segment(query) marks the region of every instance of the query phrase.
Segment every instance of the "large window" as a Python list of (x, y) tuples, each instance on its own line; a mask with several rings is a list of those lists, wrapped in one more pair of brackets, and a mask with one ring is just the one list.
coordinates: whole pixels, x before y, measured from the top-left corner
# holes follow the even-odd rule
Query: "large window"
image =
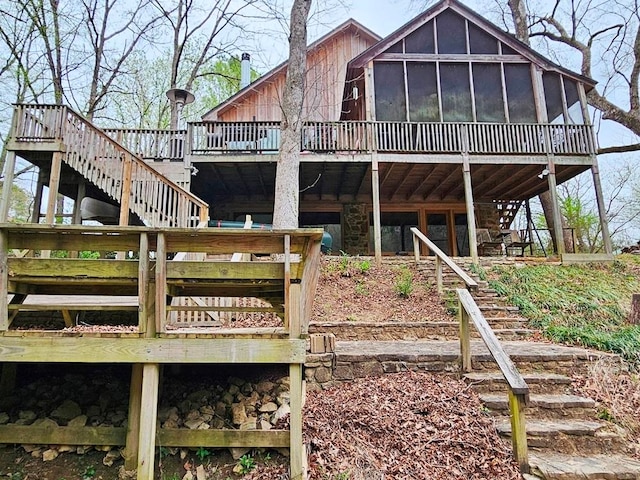
[(407, 114), (406, 109), (406, 103), (404, 83), (404, 67), (402, 62), (374, 62), (374, 73), (376, 96), (375, 104), (376, 112), (376, 119), (383, 121), (406, 121)]
[(428, 22), (428, 23), (420, 27), (405, 38), (405, 49), (406, 53), (423, 53), (430, 54), (435, 53), (434, 31), (433, 26), (433, 22)]
[(467, 53), (467, 47), (465, 19), (452, 11), (446, 10), (436, 18), (438, 38), (438, 53), (443, 54), (463, 54)]
[(531, 67), (527, 64), (506, 64), (504, 67), (508, 107), (510, 122), (515, 123), (536, 123), (536, 116), (532, 81), (531, 74)]
[(414, 122), (435, 122), (440, 121), (440, 116), (436, 72), (436, 64), (433, 62), (426, 63), (414, 62), (407, 62), (406, 66), (409, 104), (409, 121)]
[(442, 97), (443, 119), (445, 122), (466, 121), (473, 121), (471, 94), (469, 80), (469, 63), (440, 63), (440, 72)]
[(491, 122), (502, 123), (506, 121), (505, 114), (502, 86), (501, 73), (501, 68), (499, 64), (473, 64), (473, 71), (474, 91), (477, 121), (482, 122)]

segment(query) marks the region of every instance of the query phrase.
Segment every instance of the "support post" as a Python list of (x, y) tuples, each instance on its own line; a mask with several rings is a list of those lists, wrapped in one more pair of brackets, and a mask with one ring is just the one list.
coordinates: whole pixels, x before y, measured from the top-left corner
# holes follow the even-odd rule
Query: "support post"
[(469, 239), (470, 255), (474, 264), (478, 264), (479, 262), (477, 243), (476, 225), (471, 177), (469, 158), (468, 154), (463, 153), (463, 179), (464, 185), (467, 220)]
[(548, 168), (549, 172), (548, 177), (548, 185), (551, 198), (553, 212), (554, 226), (554, 232), (556, 240), (556, 252), (559, 256), (565, 253), (564, 242), (561, 213), (557, 192), (557, 188), (555, 168), (555, 163), (551, 154), (548, 158)]
[(471, 353), (469, 323), (469, 316), (462, 303), (459, 298), (458, 303), (459, 335), (460, 339), (461, 365), (462, 372), (469, 372), (472, 370)]
[(8, 288), (8, 239), (6, 230), (0, 230), (0, 311), (0, 331), (7, 331), (9, 327), (8, 294), (7, 296)]
[(521, 473), (530, 473), (528, 457), (528, 451), (526, 430), (525, 419), (523, 409), (526, 402), (524, 395), (516, 394), (509, 388), (509, 399), (510, 415), (512, 434), (512, 442), (514, 457), (520, 468)]
[(83, 179), (78, 185), (78, 189), (76, 197), (74, 204), (73, 217), (72, 224), (82, 224), (81, 207), (81, 203), (83, 199), (86, 195), (86, 184)]
[(435, 258), (435, 270), (436, 276), (437, 290), (439, 294), (442, 294), (444, 290), (443, 287), (443, 273), (442, 260), (440, 256), (436, 255)]
[(165, 332), (167, 310), (166, 306), (167, 286), (166, 282), (167, 278), (166, 251), (166, 245), (164, 233), (158, 233), (157, 237), (156, 258), (155, 294), (155, 323), (157, 332)]
[(597, 158), (594, 154), (592, 167), (591, 167), (595, 191), (600, 221), (604, 249), (606, 254), (612, 254), (613, 252), (612, 244), (606, 214), (606, 209), (602, 189)]
[(157, 412), (159, 377), (159, 364), (144, 364), (142, 375), (141, 404), (145, 406), (141, 409), (140, 416), (139, 443), (137, 471), (137, 480), (153, 480), (156, 428)]
[(40, 216), (42, 204), (42, 199), (45, 182), (45, 178), (44, 174), (42, 170), (39, 170), (38, 176), (37, 185), (34, 198), (34, 202), (31, 219), (31, 223), (36, 223), (37, 225), (40, 221)]
[(140, 417), (142, 410), (142, 392), (143, 364), (132, 364), (127, 426), (127, 430), (124, 453), (123, 457), (125, 462), (124, 466), (126, 471), (132, 471), (136, 469), (138, 464), (138, 458), (140, 431)]
[(372, 170), (372, 192), (373, 214), (374, 240), (374, 248), (376, 263), (379, 266), (382, 262), (381, 237), (381, 223), (380, 200), (380, 194), (379, 175), (377, 153), (376, 151), (371, 154), (372, 162), (371, 166)]
[(127, 154), (123, 157), (122, 174), (122, 185), (120, 203), (120, 207), (119, 226), (125, 226), (129, 224), (129, 216), (130, 204), (131, 190), (132, 162), (131, 156)]
[(4, 177), (2, 195), (0, 202), (0, 223), (4, 223), (8, 221), (8, 216), (11, 199), (11, 188), (13, 184), (15, 165), (15, 151), (8, 151), (6, 156)]
[(45, 223), (52, 226), (55, 222), (55, 218), (57, 199), (60, 181), (60, 177), (62, 164), (62, 152), (53, 152), (50, 175), (49, 178), (49, 188), (45, 218)]
[[(303, 444), (302, 427), (302, 411), (304, 390), (303, 387), (303, 365), (298, 363), (290, 364), (289, 370), (290, 374), (290, 463), (291, 473), (290, 478), (293, 480), (306, 480), (306, 472), (305, 449)], [(290, 295), (289, 305), (290, 315), (289, 336), (293, 339), (299, 339), (301, 335), (301, 315), (302, 311), (301, 306), (302, 297), (300, 284), (291, 284), (289, 289)]]

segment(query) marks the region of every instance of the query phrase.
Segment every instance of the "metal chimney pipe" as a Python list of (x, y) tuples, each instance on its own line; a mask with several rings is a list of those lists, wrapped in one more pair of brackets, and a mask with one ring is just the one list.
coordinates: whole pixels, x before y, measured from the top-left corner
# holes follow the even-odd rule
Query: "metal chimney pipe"
[(240, 85), (240, 89), (242, 89), (249, 85), (250, 81), (250, 54), (246, 53), (242, 53), (241, 60), (241, 70)]

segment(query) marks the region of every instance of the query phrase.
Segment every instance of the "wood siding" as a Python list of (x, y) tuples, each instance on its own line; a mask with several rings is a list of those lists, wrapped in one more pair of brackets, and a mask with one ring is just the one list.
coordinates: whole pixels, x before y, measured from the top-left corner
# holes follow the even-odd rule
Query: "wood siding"
[[(367, 37), (360, 35), (352, 29), (339, 32), (309, 52), (307, 59), (307, 81), (303, 118), (312, 121), (328, 121), (340, 119), (347, 65), (349, 61), (372, 45), (373, 41)], [(286, 67), (274, 74), (272, 78), (262, 83), (243, 96), (241, 100), (223, 109), (217, 116), (219, 121), (281, 121), (280, 101), (286, 77)], [(214, 120), (215, 118), (204, 116), (203, 120)]]

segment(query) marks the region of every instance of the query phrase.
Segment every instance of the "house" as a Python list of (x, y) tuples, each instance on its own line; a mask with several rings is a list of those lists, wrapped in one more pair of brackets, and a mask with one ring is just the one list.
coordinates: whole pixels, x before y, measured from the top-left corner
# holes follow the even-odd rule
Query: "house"
[[(603, 204), (596, 154), (596, 140), (587, 112), (586, 95), (595, 86), (595, 81), (556, 65), (456, 0), (443, 0), (383, 39), (351, 19), (309, 45), (300, 178), (300, 226), (322, 226), (333, 234), (334, 249), (354, 254), (394, 254), (413, 250), (410, 228), (416, 226), (447, 254), (478, 257), (478, 238), (510, 229), (515, 213), (532, 198), (548, 190), (551, 194), (555, 219), (560, 217), (555, 186), (591, 168), (596, 196)], [(118, 144), (137, 154), (181, 191), (187, 190), (208, 206), (210, 219), (239, 220), (250, 214), (260, 223), (271, 222), (281, 113), (279, 103), (286, 73), (286, 62), (250, 84), (181, 131), (105, 130)], [(84, 184), (81, 194), (116, 204), (121, 191), (106, 194), (78, 167), (62, 161), (69, 197), (78, 198), (77, 184)], [(148, 195), (133, 192), (129, 208), (135, 219), (148, 224), (172, 217), (162, 212), (176, 201), (159, 199), (154, 207), (142, 206)], [(604, 212), (600, 212), (607, 253), (612, 252)], [(45, 171), (47, 164), (27, 152)], [(133, 190), (141, 187), (134, 177)], [(560, 221), (555, 236), (561, 237)]]

